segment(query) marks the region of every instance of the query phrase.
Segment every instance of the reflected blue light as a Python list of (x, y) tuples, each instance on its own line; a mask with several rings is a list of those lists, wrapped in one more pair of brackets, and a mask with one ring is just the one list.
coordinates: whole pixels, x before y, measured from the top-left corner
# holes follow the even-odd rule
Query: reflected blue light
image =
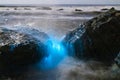
[(46, 57), (41, 61), (39, 65), (40, 65), (41, 69), (45, 69), (44, 70), (55, 68), (61, 61), (62, 60), (64, 59), (67, 54), (65, 49), (63, 45), (61, 44), (62, 43), (56, 40), (51, 39), (46, 42), (46, 43), (48, 47), (48, 49), (46, 50), (48, 54), (48, 56)]

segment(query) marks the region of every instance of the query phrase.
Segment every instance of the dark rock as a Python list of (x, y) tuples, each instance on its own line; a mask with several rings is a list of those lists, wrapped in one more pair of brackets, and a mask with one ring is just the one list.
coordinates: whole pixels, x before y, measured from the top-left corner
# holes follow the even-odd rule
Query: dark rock
[(75, 11), (83, 11), (80, 9), (75, 9)]
[(105, 11), (110, 10), (108, 8), (104, 8), (100, 10)]
[(17, 10), (16, 6), (14, 9), (15, 10)]
[(48, 37), (45, 33), (37, 31), (38, 30), (33, 30), (33, 32), (32, 34), (36, 35), (35, 34), (35, 33), (39, 35), (39, 39), (35, 36), (33, 36), (29, 34), (21, 33), (22, 31), (21, 32), (7, 29), (5, 28), (0, 28), (0, 66), (1, 70), (3, 68), (8, 69), (6, 68), (13, 69), (18, 67), (22, 67), (34, 64), (39, 61), (48, 54), (45, 51), (47, 47), (45, 44), (45, 40), (49, 39), (48, 38)]
[(57, 10), (60, 11), (65, 10), (62, 8), (60, 9)]
[(42, 7), (43, 10), (52, 10), (52, 8), (50, 7)]
[(104, 62), (110, 63), (114, 61), (114, 59), (117, 55), (120, 50), (120, 20), (120, 16), (115, 14), (118, 14), (118, 10), (117, 12), (114, 8), (112, 8), (107, 12), (102, 14), (97, 17), (94, 18), (88, 21), (82, 25), (78, 26), (80, 27), (76, 29), (67, 34), (63, 41), (63, 42), (67, 48), (68, 48), (70, 52), (67, 53), (71, 54), (70, 53), (75, 55), (76, 56), (81, 59), (91, 59), (98, 60)]
[(120, 51), (119, 53), (115, 59), (115, 61), (119, 68), (120, 66)]

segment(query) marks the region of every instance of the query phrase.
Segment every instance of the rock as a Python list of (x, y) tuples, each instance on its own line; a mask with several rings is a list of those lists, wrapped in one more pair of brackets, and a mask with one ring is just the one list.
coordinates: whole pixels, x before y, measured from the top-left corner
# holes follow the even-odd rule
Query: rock
[[(66, 36), (63, 41), (63, 43), (66, 47), (68, 50), (69, 55), (76, 56), (80, 58), (82, 58), (82, 54), (84, 53), (83, 50), (84, 50), (83, 47), (84, 49), (83, 41), (81, 40), (85, 39), (83, 38), (87, 36), (83, 34), (85, 34), (85, 26), (83, 25), (81, 25), (81, 27), (76, 29), (73, 31), (69, 32)], [(78, 46), (79, 46), (79, 47), (78, 48)], [(80, 54), (79, 55), (79, 53), (80, 53)]]
[(57, 10), (60, 11), (65, 10), (62, 8), (60, 9)]
[(119, 68), (120, 66), (120, 51), (119, 53), (115, 59), (115, 61)]
[(75, 11), (83, 11), (80, 9), (75, 9)]
[(14, 9), (15, 10), (17, 10), (16, 6)]
[(33, 33), (31, 34), (35, 34), (35, 33), (39, 35), (39, 41), (38, 38), (35, 36), (33, 36), (29, 34), (21, 33), (22, 31), (21, 32), (13, 30), (10, 30), (6, 28), (0, 28), (0, 67), (2, 68), (6, 68), (4, 69), (8, 68), (11, 69), (11, 68), (13, 69), (18, 67), (22, 67), (34, 64), (42, 59), (42, 58), (48, 54), (45, 52), (47, 47), (45, 44), (45, 40), (49, 39), (48, 38), (48, 37), (45, 33), (37, 31), (38, 30), (33, 30)]
[(116, 16), (117, 13), (118, 15), (118, 11), (117, 11), (113, 8), (110, 9), (110, 10), (94, 18), (79, 26), (80, 27), (72, 31), (67, 34), (63, 41), (63, 43), (67, 48), (70, 52), (67, 53), (74, 55), (73, 54), (77, 57), (81, 59), (91, 59), (109, 63), (114, 62), (114, 60), (120, 50), (120, 21), (120, 16)]
[(101, 11), (108, 11), (110, 9), (106, 8), (102, 8), (104, 9), (101, 9)]
[(43, 10), (52, 10), (52, 8), (50, 7), (42, 7)]

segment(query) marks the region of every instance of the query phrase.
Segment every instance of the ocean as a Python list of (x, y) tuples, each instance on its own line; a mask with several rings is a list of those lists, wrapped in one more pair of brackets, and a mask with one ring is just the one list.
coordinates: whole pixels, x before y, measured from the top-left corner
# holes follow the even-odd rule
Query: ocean
[[(81, 24), (106, 11), (113, 7), (118, 10), (120, 10), (120, 5), (78, 5), (57, 5), (59, 6), (54, 5), (44, 6), (46, 5), (38, 6), (39, 5), (33, 6), (20, 6), (12, 5), (3, 6), (3, 4), (0, 8), (0, 27), (5, 27), (10, 29), (19, 28), (27, 28), (36, 29), (42, 32), (43, 32), (47, 33), (50, 37), (54, 37), (55, 40), (61, 41), (68, 32), (73, 30), (77, 28)], [(110, 79), (111, 77), (109, 76), (113, 73), (109, 73), (110, 69), (109, 70), (105, 70), (103, 65), (101, 65), (101, 63), (93, 61), (91, 61), (87, 63), (78, 60), (68, 56), (60, 62), (54, 69), (46, 70), (48, 71), (40, 71), (39, 69), (35, 68), (29, 68), (25, 73), (18, 76), (12, 77), (14, 78), (8, 77), (7, 80), (96, 80), (97, 78), (101, 80), (103, 80), (99, 78), (107, 76), (106, 79)], [(98, 65), (98, 70), (93, 70), (90, 68), (90, 64), (91, 65), (96, 68), (96, 65)], [(103, 71), (103, 75), (102, 73)]]

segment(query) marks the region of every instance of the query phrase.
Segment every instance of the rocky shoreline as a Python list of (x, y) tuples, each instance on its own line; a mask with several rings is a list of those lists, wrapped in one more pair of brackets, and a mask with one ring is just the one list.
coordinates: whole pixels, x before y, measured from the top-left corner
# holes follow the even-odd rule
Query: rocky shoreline
[[(114, 73), (120, 73), (117, 71), (120, 71), (120, 41), (120, 11), (118, 11), (113, 8), (111, 8), (111, 9), (104, 13), (103, 13), (96, 17), (82, 24), (77, 28), (74, 30), (69, 32), (62, 41), (63, 44), (66, 48), (69, 56), (71, 56), (75, 58), (78, 58), (81, 62), (81, 60), (86, 61), (92, 61), (90, 60), (101, 62), (99, 63), (103, 63), (108, 66), (107, 67), (115, 65)], [(26, 69), (25, 66), (31, 66), (31, 65), (36, 63), (46, 56), (48, 56), (47, 52), (46, 54), (47, 47), (46, 40), (50, 39), (49, 38), (49, 36), (43, 32), (40, 32), (36, 30), (34, 30), (32, 31), (36, 33), (32, 33), (40, 36), (38, 41), (38, 37), (35, 37), (30, 34), (23, 33), (18, 31), (12, 30), (5, 28), (0, 28), (0, 72), (1, 76), (14, 77), (12, 76), (17, 75), (16, 71), (22, 73), (22, 68)], [(116, 75), (115, 77), (111, 76), (115, 79), (119, 80), (118, 74), (116, 78)], [(59, 49), (59, 47), (57, 44), (57, 49)], [(10, 80), (12, 80), (11, 77)], [(73, 75), (75, 74), (70, 74)]]
[[(68, 54), (72, 52), (72, 54), (80, 59), (91, 60), (89, 59), (101, 61), (108, 64), (111, 64), (115, 62), (115, 58), (116, 58), (120, 50), (120, 21), (120, 12), (116, 10), (113, 8), (110, 9), (110, 10), (105, 13), (102, 14), (97, 17), (94, 18), (81, 25), (76, 29), (68, 33), (64, 39), (63, 42), (68, 49), (73, 51), (68, 52)], [(118, 58), (117, 61), (119, 61)]]

